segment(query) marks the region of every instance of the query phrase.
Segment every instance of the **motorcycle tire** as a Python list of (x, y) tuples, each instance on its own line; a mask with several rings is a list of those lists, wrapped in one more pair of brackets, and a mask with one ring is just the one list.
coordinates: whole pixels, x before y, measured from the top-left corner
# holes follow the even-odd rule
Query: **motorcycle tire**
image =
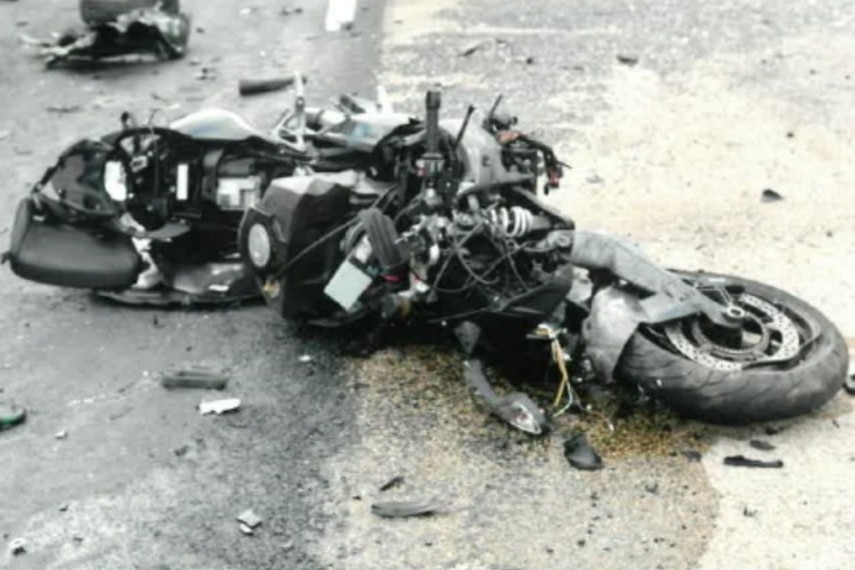
[(80, 0), (80, 16), (87, 25), (95, 25), (114, 20), (121, 15), (137, 9), (153, 8), (160, 4), (163, 11), (172, 14), (178, 14), (180, 10), (180, 0)]
[[(720, 280), (740, 291), (739, 297), (754, 306), (774, 314), (773, 326), (779, 327), (778, 350), (785, 350), (792, 333), (790, 327), (798, 324), (798, 352), (783, 362), (742, 366), (738, 370), (724, 358), (702, 353), (712, 345), (699, 342), (693, 349), (692, 342), (699, 340), (696, 334), (704, 317), (695, 317), (676, 323), (651, 326), (643, 324), (629, 340), (617, 365), (615, 376), (618, 380), (638, 386), (648, 395), (656, 398), (681, 416), (716, 424), (743, 425), (750, 423), (785, 419), (811, 412), (828, 402), (843, 386), (849, 363), (848, 347), (839, 330), (818, 310), (801, 299), (771, 286), (739, 277), (716, 274), (679, 272), (690, 281), (700, 278)], [(755, 331), (755, 337), (768, 338)], [(781, 313), (787, 317), (785, 321), (780, 320)]]

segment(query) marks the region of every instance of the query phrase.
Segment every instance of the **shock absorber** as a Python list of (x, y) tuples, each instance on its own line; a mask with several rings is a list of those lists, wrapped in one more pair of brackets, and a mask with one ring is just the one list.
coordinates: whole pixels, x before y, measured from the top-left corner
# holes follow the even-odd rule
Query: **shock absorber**
[(517, 238), (522, 236), (531, 231), (534, 218), (533, 214), (528, 210), (519, 206), (513, 206), (510, 208), (501, 207), (491, 209), (488, 214), (488, 218), (494, 226), (498, 227), (505, 234), (510, 237)]

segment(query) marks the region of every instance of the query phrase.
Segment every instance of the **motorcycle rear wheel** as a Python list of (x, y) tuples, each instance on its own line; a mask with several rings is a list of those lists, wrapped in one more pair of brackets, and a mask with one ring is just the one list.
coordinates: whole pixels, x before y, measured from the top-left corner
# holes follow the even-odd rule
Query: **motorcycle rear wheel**
[(736, 334), (717, 328), (700, 315), (678, 322), (652, 326), (643, 324), (627, 344), (617, 366), (615, 375), (618, 380), (635, 385), (682, 416), (718, 424), (744, 425), (749, 423), (785, 419), (813, 411), (828, 402), (844, 384), (849, 364), (848, 347), (839, 330), (817, 309), (793, 295), (768, 285), (735, 276), (689, 272), (680, 274), (690, 282), (717, 283), (716, 287), (704, 291), (744, 310), (747, 315)]

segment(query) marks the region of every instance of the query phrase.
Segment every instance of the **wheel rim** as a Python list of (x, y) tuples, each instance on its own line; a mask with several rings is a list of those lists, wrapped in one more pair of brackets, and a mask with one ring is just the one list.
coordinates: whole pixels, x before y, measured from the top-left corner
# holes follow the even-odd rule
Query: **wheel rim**
[(703, 316), (686, 319), (666, 325), (663, 329), (665, 335), (676, 350), (688, 358), (711, 368), (724, 371), (737, 371), (766, 361), (780, 363), (787, 362), (798, 356), (802, 346), (800, 328), (795, 319), (776, 306), (754, 295), (745, 292), (735, 297), (727, 296), (734, 311), (740, 310), (745, 312), (741, 324), (732, 330), (716, 326)]

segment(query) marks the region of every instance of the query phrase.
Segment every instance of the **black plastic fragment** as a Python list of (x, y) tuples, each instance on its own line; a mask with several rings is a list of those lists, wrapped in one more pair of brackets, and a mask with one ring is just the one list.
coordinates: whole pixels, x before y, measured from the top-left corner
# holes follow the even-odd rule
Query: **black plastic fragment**
[(376, 503), (372, 504), (371, 511), (374, 515), (385, 518), (403, 518), (436, 515), (445, 505), (436, 499), (429, 499), (420, 501), (395, 501)]
[(749, 444), (752, 448), (763, 451), (768, 451), (775, 450), (776, 446), (764, 440), (753, 439), (749, 441)]
[(763, 190), (762, 195), (762, 202), (775, 202), (780, 201), (784, 199), (782, 195), (776, 191), (768, 188)]
[(396, 487), (400, 486), (404, 481), (404, 477), (400, 475), (396, 475), (398, 476), (393, 477), (388, 481), (382, 485), (379, 489), (382, 493)]
[(588, 442), (585, 433), (576, 433), (564, 441), (564, 454), (571, 466), (577, 469), (584, 470), (598, 470), (603, 468), (603, 463), (602, 459)]
[(741, 455), (729, 456), (724, 458), (724, 464), (730, 466), (757, 468), (782, 468), (784, 465), (782, 460), (765, 461), (747, 458)]
[(639, 62), (639, 58), (637, 56), (622, 54), (617, 54), (616, 58), (618, 62), (624, 65), (631, 66), (635, 66)]

